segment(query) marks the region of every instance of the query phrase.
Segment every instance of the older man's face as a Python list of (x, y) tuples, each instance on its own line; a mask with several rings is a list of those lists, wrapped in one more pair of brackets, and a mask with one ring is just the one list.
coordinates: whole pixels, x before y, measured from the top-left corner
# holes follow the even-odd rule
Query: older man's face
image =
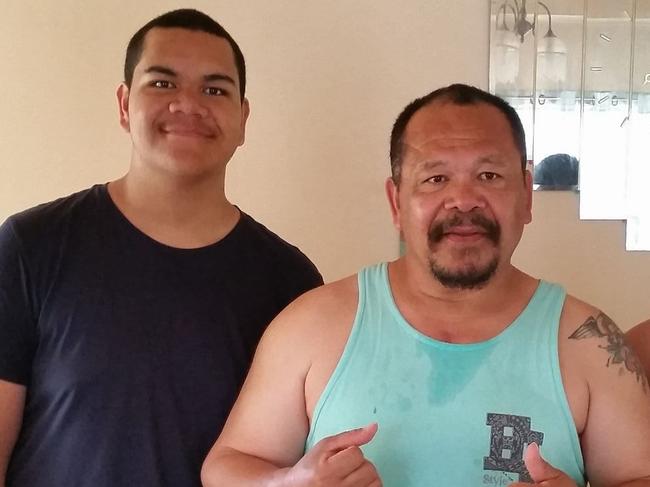
[(441, 101), (425, 106), (412, 117), (405, 131), (400, 186), (396, 187), (389, 182), (388, 189), (395, 223), (402, 234), (407, 246), (407, 256), (428, 267), (438, 281), (447, 287), (468, 289), (483, 286), (501, 266), (508, 263), (521, 237), (524, 225), (531, 221), (531, 189), (530, 174), (522, 175), (521, 159), (506, 117), (496, 108), (488, 104), (460, 105)]

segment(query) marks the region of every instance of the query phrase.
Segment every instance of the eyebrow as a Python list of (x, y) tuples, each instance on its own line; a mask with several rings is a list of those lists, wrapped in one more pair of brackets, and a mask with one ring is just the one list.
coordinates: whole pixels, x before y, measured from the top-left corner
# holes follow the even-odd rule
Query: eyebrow
[(207, 82), (221, 81), (225, 81), (235, 86), (235, 82), (233, 78), (227, 75), (218, 73), (212, 73), (214, 74), (209, 74), (204, 76), (204, 80)]
[(427, 170), (435, 169), (440, 166), (445, 166), (446, 162), (442, 160), (426, 160), (418, 165), (418, 169)]
[[(152, 73), (161, 74), (175, 78), (178, 77), (178, 73), (172, 69), (168, 67), (158, 65), (154, 65), (145, 69), (144, 73), (148, 74)], [(234, 79), (230, 76), (220, 73), (212, 73), (203, 76), (204, 81), (209, 82), (220, 81), (224, 81), (229, 83), (235, 85)]]
[(507, 165), (507, 162), (502, 158), (504, 157), (494, 154), (496, 155), (491, 155), (480, 158), (477, 162), (480, 163), (486, 163), (493, 164), (498, 166), (502, 166)]
[(177, 73), (173, 70), (169, 68), (162, 66), (156, 65), (154, 65), (147, 68), (143, 71), (147, 74), (152, 73), (162, 74), (167, 75), (173, 77), (177, 77)]
[[(444, 167), (452, 163), (448, 161), (440, 159), (434, 159), (430, 160), (426, 160), (420, 163), (417, 167), (420, 170), (426, 171), (438, 169), (440, 167)], [(491, 164), (500, 167), (506, 166), (507, 164), (503, 159), (497, 155), (489, 155), (487, 156), (481, 157), (475, 161), (475, 165), (487, 164)]]

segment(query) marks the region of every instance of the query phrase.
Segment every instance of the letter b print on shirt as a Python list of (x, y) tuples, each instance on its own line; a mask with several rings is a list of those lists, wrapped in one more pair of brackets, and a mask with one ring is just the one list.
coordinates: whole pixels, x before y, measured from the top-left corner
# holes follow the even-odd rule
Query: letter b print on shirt
[(488, 413), (486, 425), (491, 426), (490, 455), (484, 458), (484, 469), (488, 470), (519, 474), (519, 482), (533, 482), (524, 463), (523, 456), (527, 445), (534, 442), (541, 447), (543, 440), (543, 433), (531, 430), (531, 419), (527, 417), (512, 415), (492, 413)]

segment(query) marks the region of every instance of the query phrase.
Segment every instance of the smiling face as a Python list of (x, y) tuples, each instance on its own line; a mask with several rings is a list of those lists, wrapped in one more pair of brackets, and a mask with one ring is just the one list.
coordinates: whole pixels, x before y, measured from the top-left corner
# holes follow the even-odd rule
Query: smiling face
[(397, 187), (390, 178), (387, 182), (387, 191), (396, 227), (400, 230), (407, 247), (406, 259), (417, 262), (419, 268), (426, 269), (445, 287), (466, 289), (479, 288), (486, 284), (495, 272), (507, 265), (521, 237), (524, 225), (531, 221), (531, 204), (532, 198), (530, 172), (522, 176), (521, 156), (516, 146), (506, 117), (496, 108), (488, 104), (458, 105), (444, 101), (434, 101), (414, 114), (405, 130), (400, 183)]
[(225, 39), (203, 32), (177, 28), (154, 28), (147, 33), (141, 57), (135, 69), (130, 90), (124, 83), (118, 89), (118, 100), (120, 108), (120, 123), (131, 135), (133, 145), (132, 171), (144, 168), (176, 176), (196, 176), (223, 175), (227, 163), (238, 146), (243, 145), (249, 102), (240, 100), (238, 75), (231, 47)]

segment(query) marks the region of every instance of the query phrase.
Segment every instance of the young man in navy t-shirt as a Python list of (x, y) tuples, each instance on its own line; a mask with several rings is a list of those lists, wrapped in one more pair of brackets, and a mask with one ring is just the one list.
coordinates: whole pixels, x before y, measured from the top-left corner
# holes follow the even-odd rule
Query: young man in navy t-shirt
[(121, 126), (132, 136), (131, 166), (124, 177), (14, 215), (0, 227), (0, 487), (90, 486), (95, 487), (140, 486), (199, 487), (201, 464), (223, 424), (246, 373), (259, 337), (272, 318), (299, 294), (322, 283), (321, 275), (304, 255), (227, 201), (224, 190), (225, 166), (243, 140), (250, 106), (245, 96), (245, 67), (243, 55), (233, 38), (215, 21), (198, 11), (185, 9), (163, 14), (136, 32), (127, 49), (124, 81), (117, 90)]

